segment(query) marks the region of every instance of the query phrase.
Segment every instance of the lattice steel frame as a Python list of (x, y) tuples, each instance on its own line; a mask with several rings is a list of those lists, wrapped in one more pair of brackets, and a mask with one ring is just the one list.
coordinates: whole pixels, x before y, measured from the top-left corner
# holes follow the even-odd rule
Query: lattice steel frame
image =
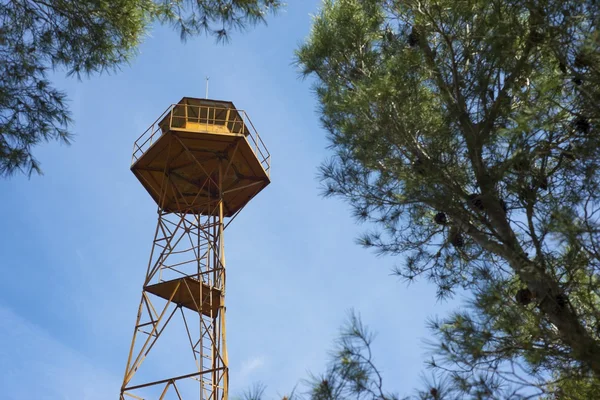
[[(237, 213), (225, 225), (224, 220), (222, 180), (231, 166), (231, 161), (223, 160), (215, 171), (206, 171), (206, 181), (198, 187), (198, 195), (217, 190), (217, 197), (209, 200), (214, 210), (209, 216), (186, 211), (186, 204), (179, 205), (183, 212), (165, 212), (159, 204), (158, 211), (158, 221), (147, 271), (120, 396), (121, 400), (130, 398), (143, 399), (135, 392), (141, 389), (162, 384), (163, 389), (159, 399), (163, 399), (171, 388), (180, 400), (183, 399), (177, 384), (181, 379), (195, 379), (198, 383), (200, 400), (228, 400), (229, 375), (226, 342), (225, 307), (225, 264), (223, 231)], [(168, 324), (178, 313), (185, 324), (191, 350), (197, 366), (197, 371), (161, 380), (134, 385), (129, 384)], [(169, 173), (178, 171), (170, 170), (165, 166), (165, 176), (163, 200), (168, 191), (177, 191), (177, 187), (170, 178)], [(192, 318), (198, 319), (199, 336), (195, 338), (189, 325)], [(154, 307), (159, 297), (167, 301), (163, 307)], [(189, 155), (193, 160), (194, 156), (190, 151)]]

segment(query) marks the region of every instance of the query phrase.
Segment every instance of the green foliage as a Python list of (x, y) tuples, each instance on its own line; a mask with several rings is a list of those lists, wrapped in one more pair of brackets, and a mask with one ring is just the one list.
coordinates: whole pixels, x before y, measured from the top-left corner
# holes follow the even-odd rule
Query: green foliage
[(597, 397), (600, 392), (600, 381), (592, 376), (586, 375), (574, 375), (566, 377), (562, 377), (552, 384), (551, 391), (553, 394), (544, 397), (544, 400), (572, 400), (593, 399)]
[(308, 397), (312, 400), (332, 400), (350, 398), (358, 398), (388, 400), (394, 400), (398, 398), (393, 394), (384, 392), (383, 385), (383, 380), (380, 372), (375, 365), (371, 349), (371, 344), (374, 338), (373, 334), (363, 325), (360, 319), (356, 314), (352, 313), (347, 324), (342, 329), (336, 347), (333, 352), (331, 362), (325, 373), (318, 375), (313, 375), (305, 383), (308, 388)]
[(0, 3), (0, 76), (0, 176), (8, 176), (17, 171), (41, 173), (39, 165), (32, 153), (32, 148), (43, 141), (56, 140), (68, 143), (71, 137), (67, 129), (70, 121), (65, 94), (53, 88), (46, 77), (48, 70), (60, 67), (66, 68), (69, 75), (85, 75), (114, 70), (131, 59), (152, 22), (157, 21), (171, 24), (180, 31), (182, 38), (205, 33), (213, 35), (219, 40), (227, 40), (230, 31), (247, 27), (263, 21), (267, 12), (277, 10), (282, 4), (277, 0), (178, 0), (172, 1), (150, 0), (19, 0)]
[(234, 397), (234, 399), (239, 400), (262, 400), (264, 397), (264, 393), (266, 389), (266, 385), (260, 382), (256, 382), (253, 386), (246, 390), (240, 395)]
[[(415, 389), (412, 394), (402, 400), (467, 400), (500, 399), (586, 400), (596, 398), (600, 385), (600, 381), (591, 374), (578, 374), (574, 372), (549, 378), (538, 371), (522, 371), (523, 365), (515, 362), (506, 362), (502, 353), (492, 354), (490, 343), (490, 332), (483, 328), (488, 322), (474, 319), (469, 313), (457, 313), (441, 325), (436, 321), (431, 322), (440, 335), (460, 335), (459, 340), (441, 341), (442, 352), (445, 352), (465, 369), (443, 370), (432, 357), (430, 364), (437, 372), (428, 377), (422, 376), (422, 387)], [(299, 393), (294, 393), (293, 400), (340, 400), (351, 399), (374, 400), (398, 400), (398, 395), (385, 392), (385, 384), (389, 384), (378, 369), (372, 353), (373, 335), (362, 323), (359, 317), (352, 313), (340, 335), (325, 372), (304, 381)], [(472, 370), (472, 361), (465, 358), (494, 358), (492, 370)], [(509, 339), (504, 344), (505, 352), (516, 352)], [(526, 334), (527, 329), (517, 326), (508, 328)], [(471, 347), (468, 351), (458, 351), (454, 346)], [(540, 342), (535, 338), (528, 338), (525, 343)], [(529, 323), (513, 315), (520, 323)], [(535, 352), (534, 344), (528, 347)]]
[[(410, 281), (422, 275), (437, 285), (439, 297), (451, 296), (457, 288), (472, 292), (472, 300), (463, 311), (430, 324), (438, 339), (433, 367), (443, 372), (454, 389), (474, 398), (491, 398), (487, 392), (509, 396), (548, 395), (554, 381), (589, 374), (600, 379), (600, 173), (600, 133), (600, 91), (598, 22), (600, 7), (595, 1), (546, 1), (354, 0), (326, 0), (314, 20), (311, 35), (297, 53), (298, 63), (305, 75), (315, 77), (315, 90), (320, 103), (321, 120), (328, 133), (335, 156), (321, 168), (325, 194), (347, 199), (358, 219), (374, 227), (359, 242), (382, 253), (404, 256), (395, 273)], [(444, 219), (434, 217), (442, 211)]]

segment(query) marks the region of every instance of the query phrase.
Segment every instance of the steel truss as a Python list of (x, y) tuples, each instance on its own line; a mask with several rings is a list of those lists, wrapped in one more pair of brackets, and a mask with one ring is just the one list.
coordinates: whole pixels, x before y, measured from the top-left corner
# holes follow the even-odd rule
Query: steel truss
[[(197, 383), (198, 393), (192, 397), (203, 400), (226, 400), (228, 396), (228, 384), (229, 376), (226, 343), (225, 308), (225, 264), (223, 234), (225, 228), (224, 219), (222, 176), (231, 166), (223, 160), (214, 171), (206, 171), (204, 183), (198, 185), (198, 196), (206, 197), (206, 193), (217, 193), (216, 197), (208, 198), (206, 204), (212, 212), (194, 213), (191, 204), (197, 205), (196, 197), (186, 210), (186, 200), (190, 194), (179, 196), (181, 212), (166, 212), (159, 206), (158, 221), (140, 303), (121, 391), (120, 399), (145, 399), (139, 392), (149, 388), (160, 388), (159, 400), (166, 399), (168, 395), (183, 400), (183, 395), (178, 385), (183, 380), (194, 379)], [(134, 378), (148, 355), (167, 327), (176, 318), (182, 318), (189, 342), (189, 348), (198, 369), (186, 374), (149, 382), (131, 384)], [(172, 194), (178, 190), (174, 179), (178, 171), (165, 169), (165, 181), (162, 186), (164, 196), (168, 191)]]

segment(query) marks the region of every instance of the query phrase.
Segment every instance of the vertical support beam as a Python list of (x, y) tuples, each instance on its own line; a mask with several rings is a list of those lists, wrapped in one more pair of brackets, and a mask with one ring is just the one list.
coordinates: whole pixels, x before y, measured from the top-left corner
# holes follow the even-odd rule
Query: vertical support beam
[(220, 195), (219, 210), (219, 249), (221, 278), (220, 276), (222, 291), (221, 289), (220, 309), (219, 316), (220, 314), (221, 328), (220, 326), (221, 335), (222, 357), (224, 366), (223, 377), (223, 399), (228, 400), (228, 388), (229, 378), (228, 359), (226, 343), (226, 319), (225, 313), (226, 309), (225, 304), (226, 277), (225, 262), (224, 239), (224, 213), (222, 175), (222, 167), (220, 164), (219, 169), (219, 191)]

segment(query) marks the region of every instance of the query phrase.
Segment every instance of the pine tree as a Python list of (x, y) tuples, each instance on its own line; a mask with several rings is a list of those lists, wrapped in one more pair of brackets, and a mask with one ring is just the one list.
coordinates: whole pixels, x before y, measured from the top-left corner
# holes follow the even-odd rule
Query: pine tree
[(182, 39), (202, 33), (208, 33), (223, 41), (228, 39), (230, 31), (253, 25), (264, 20), (266, 13), (278, 9), (282, 4), (277, 0), (176, 0), (172, 1), (142, 0), (17, 0), (0, 2), (0, 176), (7, 176), (19, 171), (28, 173), (41, 172), (39, 164), (32, 154), (33, 148), (41, 142), (55, 140), (69, 143), (71, 136), (68, 130), (70, 119), (65, 94), (53, 87), (47, 77), (48, 71), (58, 67), (66, 68), (70, 75), (87, 75), (115, 69), (130, 60), (148, 28), (155, 21), (171, 24), (180, 31)]
[(545, 396), (599, 387), (600, 377), (600, 173), (600, 136), (598, 130), (600, 113), (599, 34), (600, 4), (590, 1), (470, 0), (325, 0), (306, 43), (297, 50), (297, 62), (306, 76), (314, 77), (322, 124), (328, 132), (334, 155), (321, 169), (325, 194), (349, 201), (357, 218), (375, 228), (361, 238), (361, 243), (382, 253), (403, 256), (395, 272), (409, 281), (422, 276), (437, 285), (439, 298), (450, 296), (459, 288), (472, 294), (470, 303), (461, 311), (431, 323), (438, 340), (431, 366), (444, 373), (457, 398), (496, 398), (492, 393), (525, 397), (532, 392)]

